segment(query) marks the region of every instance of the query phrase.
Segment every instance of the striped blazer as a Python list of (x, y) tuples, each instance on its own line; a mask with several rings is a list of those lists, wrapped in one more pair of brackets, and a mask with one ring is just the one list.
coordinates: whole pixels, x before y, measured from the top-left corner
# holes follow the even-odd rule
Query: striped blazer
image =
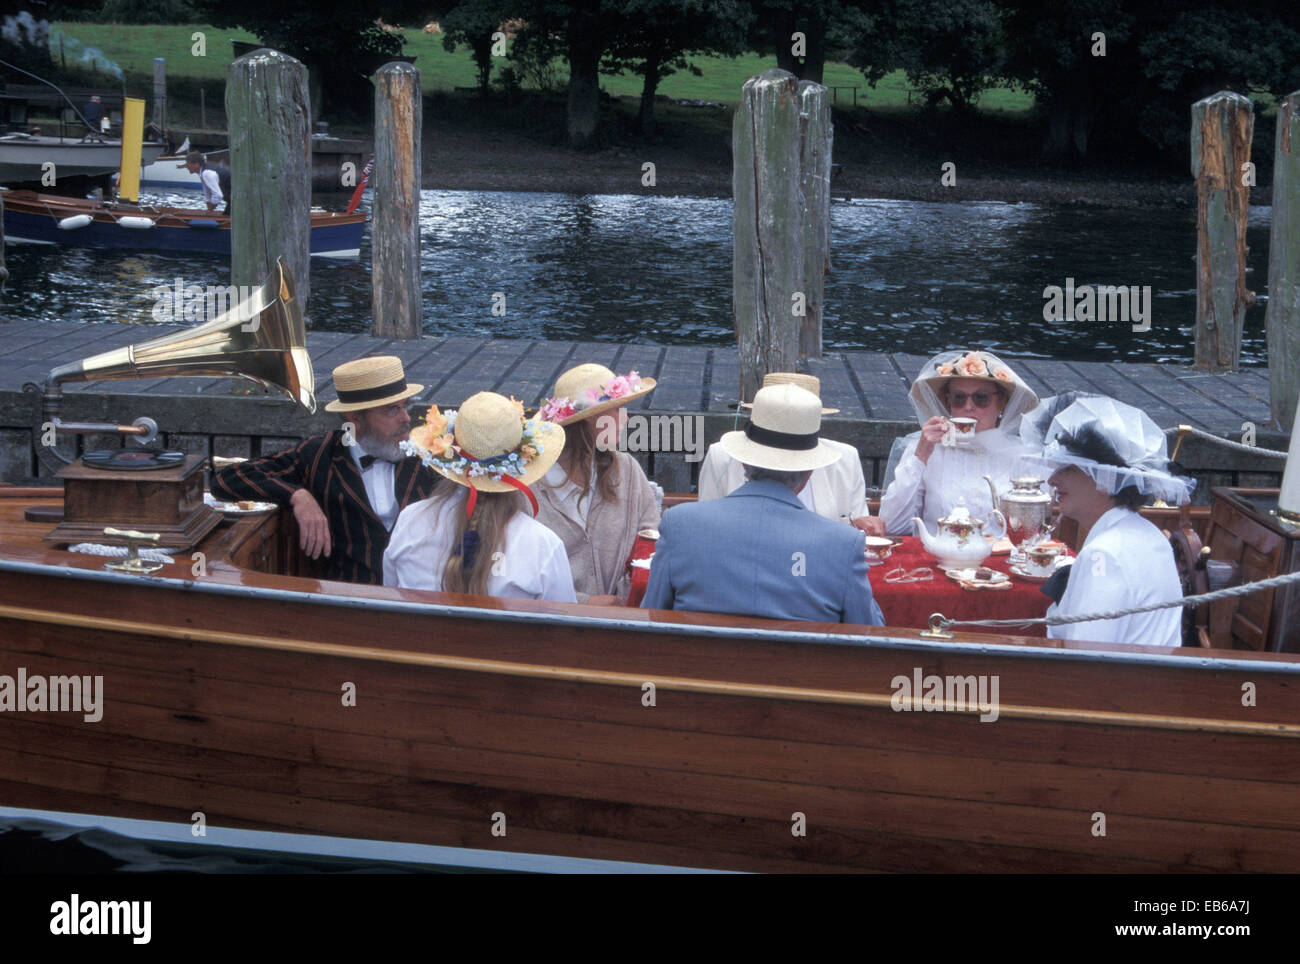
[[(390, 534), (370, 505), (359, 468), (342, 441), (344, 432), (337, 430), (327, 435), (308, 438), (295, 448), (252, 461), (232, 465), (213, 473), (212, 492), (219, 499), (268, 501), (287, 508), (295, 491), (306, 488), (315, 498), (328, 519), (332, 544), (330, 557), (325, 558), (323, 578), (347, 582), (383, 585), (383, 557)], [(400, 510), (429, 496), (442, 478), (411, 456), (398, 463), (395, 470), (395, 496)]]

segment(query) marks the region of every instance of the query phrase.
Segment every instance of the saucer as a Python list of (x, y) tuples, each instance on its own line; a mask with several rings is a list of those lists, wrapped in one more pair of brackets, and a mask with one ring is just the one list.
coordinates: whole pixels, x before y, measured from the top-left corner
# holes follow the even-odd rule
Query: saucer
[(1056, 564), (1052, 572), (1042, 575), (1032, 573), (1019, 564), (1013, 564), (1009, 565), (1010, 571), (1019, 577), (1028, 581), (1038, 583), (1045, 583), (1061, 566), (1066, 565), (1073, 564), (1072, 558), (1062, 557)]

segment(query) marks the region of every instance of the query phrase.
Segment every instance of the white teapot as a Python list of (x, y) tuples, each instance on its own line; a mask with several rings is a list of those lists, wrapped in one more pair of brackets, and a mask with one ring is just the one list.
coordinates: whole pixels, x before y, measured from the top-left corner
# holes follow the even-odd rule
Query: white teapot
[[(959, 498), (949, 515), (937, 521), (938, 531), (933, 535), (927, 530), (922, 519), (918, 517), (912, 518), (926, 551), (935, 556), (939, 566), (945, 569), (961, 569), (978, 567), (991, 552), (991, 547), (983, 534), (984, 522), (972, 518), (963, 498)], [(1006, 522), (1002, 512), (995, 508), (990, 516), (1005, 530)]]

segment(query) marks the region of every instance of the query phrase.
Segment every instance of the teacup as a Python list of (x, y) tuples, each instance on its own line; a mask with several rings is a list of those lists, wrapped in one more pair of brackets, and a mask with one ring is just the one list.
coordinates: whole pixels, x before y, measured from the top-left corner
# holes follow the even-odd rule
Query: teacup
[(1060, 549), (1054, 546), (1040, 545), (1024, 549), (1026, 559), (1025, 568), (1029, 574), (1037, 576), (1048, 576), (1052, 574), (1060, 557)]
[(893, 540), (883, 537), (865, 536), (865, 551), (870, 561), (882, 562), (888, 558), (894, 547)]
[(977, 419), (964, 417), (952, 417), (948, 419), (949, 428), (944, 442), (949, 445), (969, 445), (974, 436)]

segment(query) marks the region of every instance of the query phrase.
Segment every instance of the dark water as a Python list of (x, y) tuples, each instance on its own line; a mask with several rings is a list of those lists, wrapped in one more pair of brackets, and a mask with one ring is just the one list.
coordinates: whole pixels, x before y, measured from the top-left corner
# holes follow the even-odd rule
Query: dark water
[[(991, 202), (937, 203), (858, 199), (832, 205), (832, 270), (826, 281), (826, 348), (904, 351), (920, 354), (975, 344), (1014, 355), (1088, 360), (1191, 361), (1193, 354), (1195, 224), (1193, 212), (1184, 209), (1102, 210)], [(422, 205), (424, 331), (428, 333), (671, 344), (735, 344), (731, 316), (731, 202), (714, 199), (490, 192), (425, 192)], [(227, 283), (221, 261), (12, 244), (7, 251), (11, 280), (0, 306), (0, 317), (70, 319), (150, 325), (157, 285)], [(370, 325), (370, 251), (367, 237), (359, 261), (313, 261), (309, 325), (319, 330), (365, 332)], [(1043, 288), (1074, 283), (1151, 286), (1151, 331), (1136, 333), (1123, 321), (1045, 323)], [(1248, 287), (1266, 294), (1269, 208), (1254, 208), (1250, 219)], [(1266, 362), (1263, 300), (1249, 311), (1241, 358), (1249, 364)], [(505, 294), (505, 316), (491, 314), (497, 292)], [(169, 203), (193, 205), (195, 195), (171, 195)]]

